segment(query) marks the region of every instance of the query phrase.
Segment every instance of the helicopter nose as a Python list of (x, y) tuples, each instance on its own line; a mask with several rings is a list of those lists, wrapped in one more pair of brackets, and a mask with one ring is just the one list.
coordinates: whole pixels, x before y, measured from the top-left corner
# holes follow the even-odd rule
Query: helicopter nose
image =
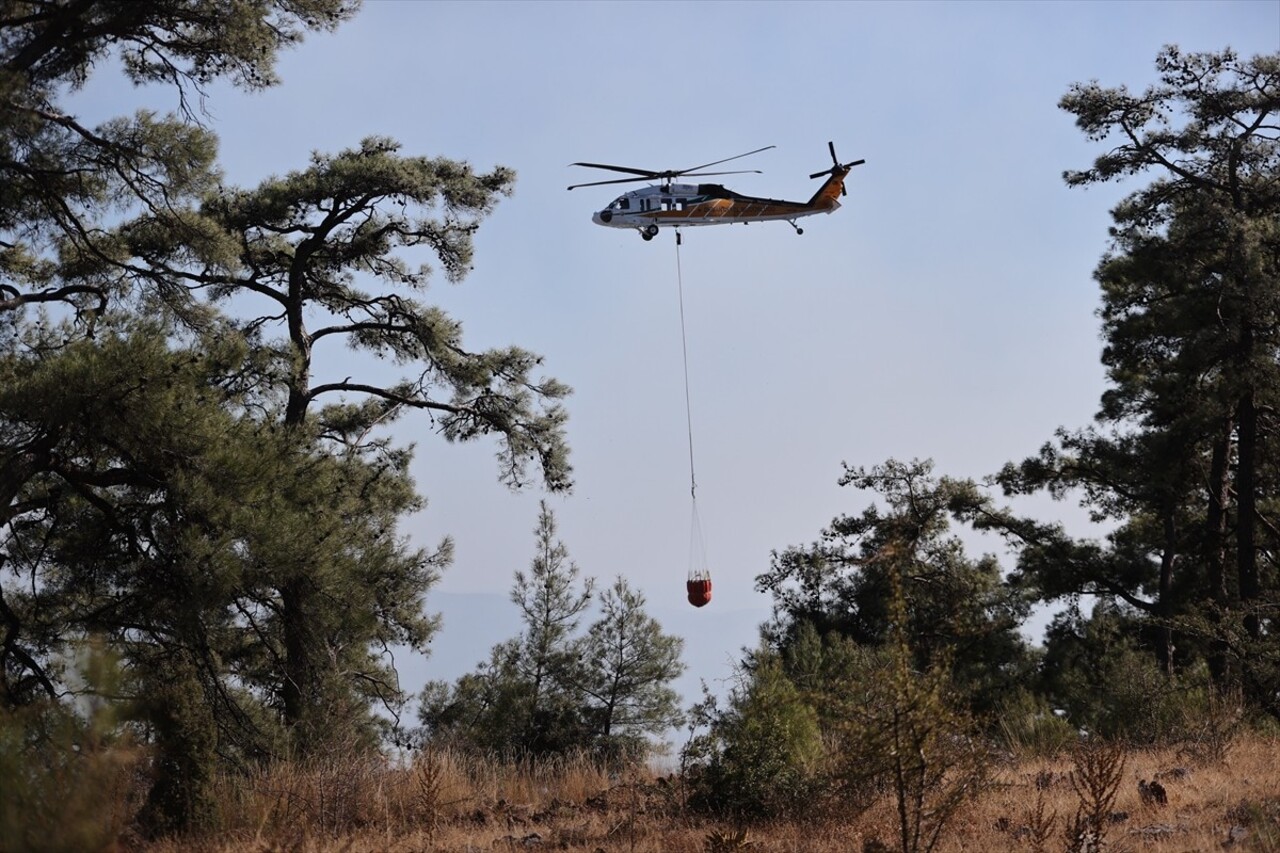
[(612, 211), (606, 209), (598, 212), (593, 215), (593, 221), (597, 224), (606, 225), (612, 220), (613, 216)]

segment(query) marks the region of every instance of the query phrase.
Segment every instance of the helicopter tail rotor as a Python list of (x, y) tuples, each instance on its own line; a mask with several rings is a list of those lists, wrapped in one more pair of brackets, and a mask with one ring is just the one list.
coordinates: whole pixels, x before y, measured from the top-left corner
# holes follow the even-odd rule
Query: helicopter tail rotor
[[(824, 176), (837, 174), (837, 172), (846, 173), (854, 167), (866, 163), (865, 159), (861, 159), (847, 163), (841, 164), (836, 154), (833, 141), (829, 141), (828, 145), (830, 154), (834, 165), (829, 169), (817, 172), (810, 175), (811, 180)], [(841, 195), (847, 195), (847, 191), (842, 184), (841, 189)]]

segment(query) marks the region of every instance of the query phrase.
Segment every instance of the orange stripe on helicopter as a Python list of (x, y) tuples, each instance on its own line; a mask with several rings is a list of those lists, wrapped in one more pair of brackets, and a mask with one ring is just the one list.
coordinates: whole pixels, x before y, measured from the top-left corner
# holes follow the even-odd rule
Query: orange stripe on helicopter
[(816, 204), (770, 204), (740, 200), (716, 199), (687, 206), (684, 210), (651, 211), (641, 214), (642, 218), (658, 221), (715, 218), (738, 218), (771, 216), (782, 218), (790, 218), (810, 212), (820, 212), (832, 207), (838, 192), (838, 187), (836, 193), (827, 198), (823, 198)]
[(834, 175), (825, 183), (808, 203), (794, 202), (780, 202), (747, 198), (729, 199), (718, 198), (692, 204), (681, 210), (662, 210), (645, 212), (641, 217), (655, 221), (776, 217), (784, 220), (808, 213), (830, 211), (840, 206), (838, 201), (847, 171), (842, 174)]

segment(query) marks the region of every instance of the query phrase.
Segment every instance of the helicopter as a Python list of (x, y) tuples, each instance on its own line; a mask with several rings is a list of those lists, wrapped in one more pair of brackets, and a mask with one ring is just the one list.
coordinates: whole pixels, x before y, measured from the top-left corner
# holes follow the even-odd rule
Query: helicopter
[(673, 184), (676, 178), (755, 173), (761, 170), (744, 170), (707, 172), (703, 170), (777, 147), (771, 145), (728, 158), (680, 170), (657, 171), (596, 163), (578, 162), (570, 165), (632, 174), (638, 176), (570, 185), (567, 189), (644, 181), (661, 181), (659, 185), (627, 192), (593, 215), (592, 221), (602, 226), (637, 229), (645, 241), (653, 240), (661, 227), (682, 227), (785, 220), (801, 235), (804, 231), (794, 221), (801, 217), (832, 212), (840, 207), (838, 197), (847, 194), (843, 182), (852, 167), (866, 163), (862, 159), (842, 164), (837, 157), (833, 142), (827, 144), (834, 164), (831, 168), (811, 174), (810, 179), (829, 176), (812, 198), (805, 202), (761, 198), (739, 194), (719, 184)]

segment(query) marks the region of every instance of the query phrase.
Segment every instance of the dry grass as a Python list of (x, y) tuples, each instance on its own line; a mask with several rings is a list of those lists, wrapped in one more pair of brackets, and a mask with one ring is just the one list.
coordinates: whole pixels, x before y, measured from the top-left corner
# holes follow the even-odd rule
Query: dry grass
[[(149, 844), (146, 853), (269, 853), (437, 851), (441, 853), (538, 849), (617, 853), (718, 853), (741, 850), (783, 853), (848, 853), (896, 849), (894, 802), (889, 795), (855, 818), (826, 812), (806, 821), (744, 827), (710, 821), (686, 813), (679, 781), (647, 774), (621, 779), (582, 759), (537, 766), (479, 761), (450, 753), (427, 753), (404, 765), (350, 762), (307, 768), (281, 766), (248, 779), (224, 780), (218, 794), (221, 828), (215, 835)], [(1128, 751), (1106, 816), (1105, 849), (1161, 853), (1227, 849), (1243, 851), (1280, 851), (1280, 741), (1255, 736), (1237, 741), (1225, 761), (1191, 762), (1178, 750)], [(1069, 851), (1067, 828), (1080, 811), (1080, 765), (1066, 754), (1053, 760), (1015, 762), (996, 768), (993, 785), (961, 810), (937, 848), (941, 851)], [(1167, 806), (1144, 802), (1139, 798), (1138, 780), (1159, 779), (1169, 794)]]

